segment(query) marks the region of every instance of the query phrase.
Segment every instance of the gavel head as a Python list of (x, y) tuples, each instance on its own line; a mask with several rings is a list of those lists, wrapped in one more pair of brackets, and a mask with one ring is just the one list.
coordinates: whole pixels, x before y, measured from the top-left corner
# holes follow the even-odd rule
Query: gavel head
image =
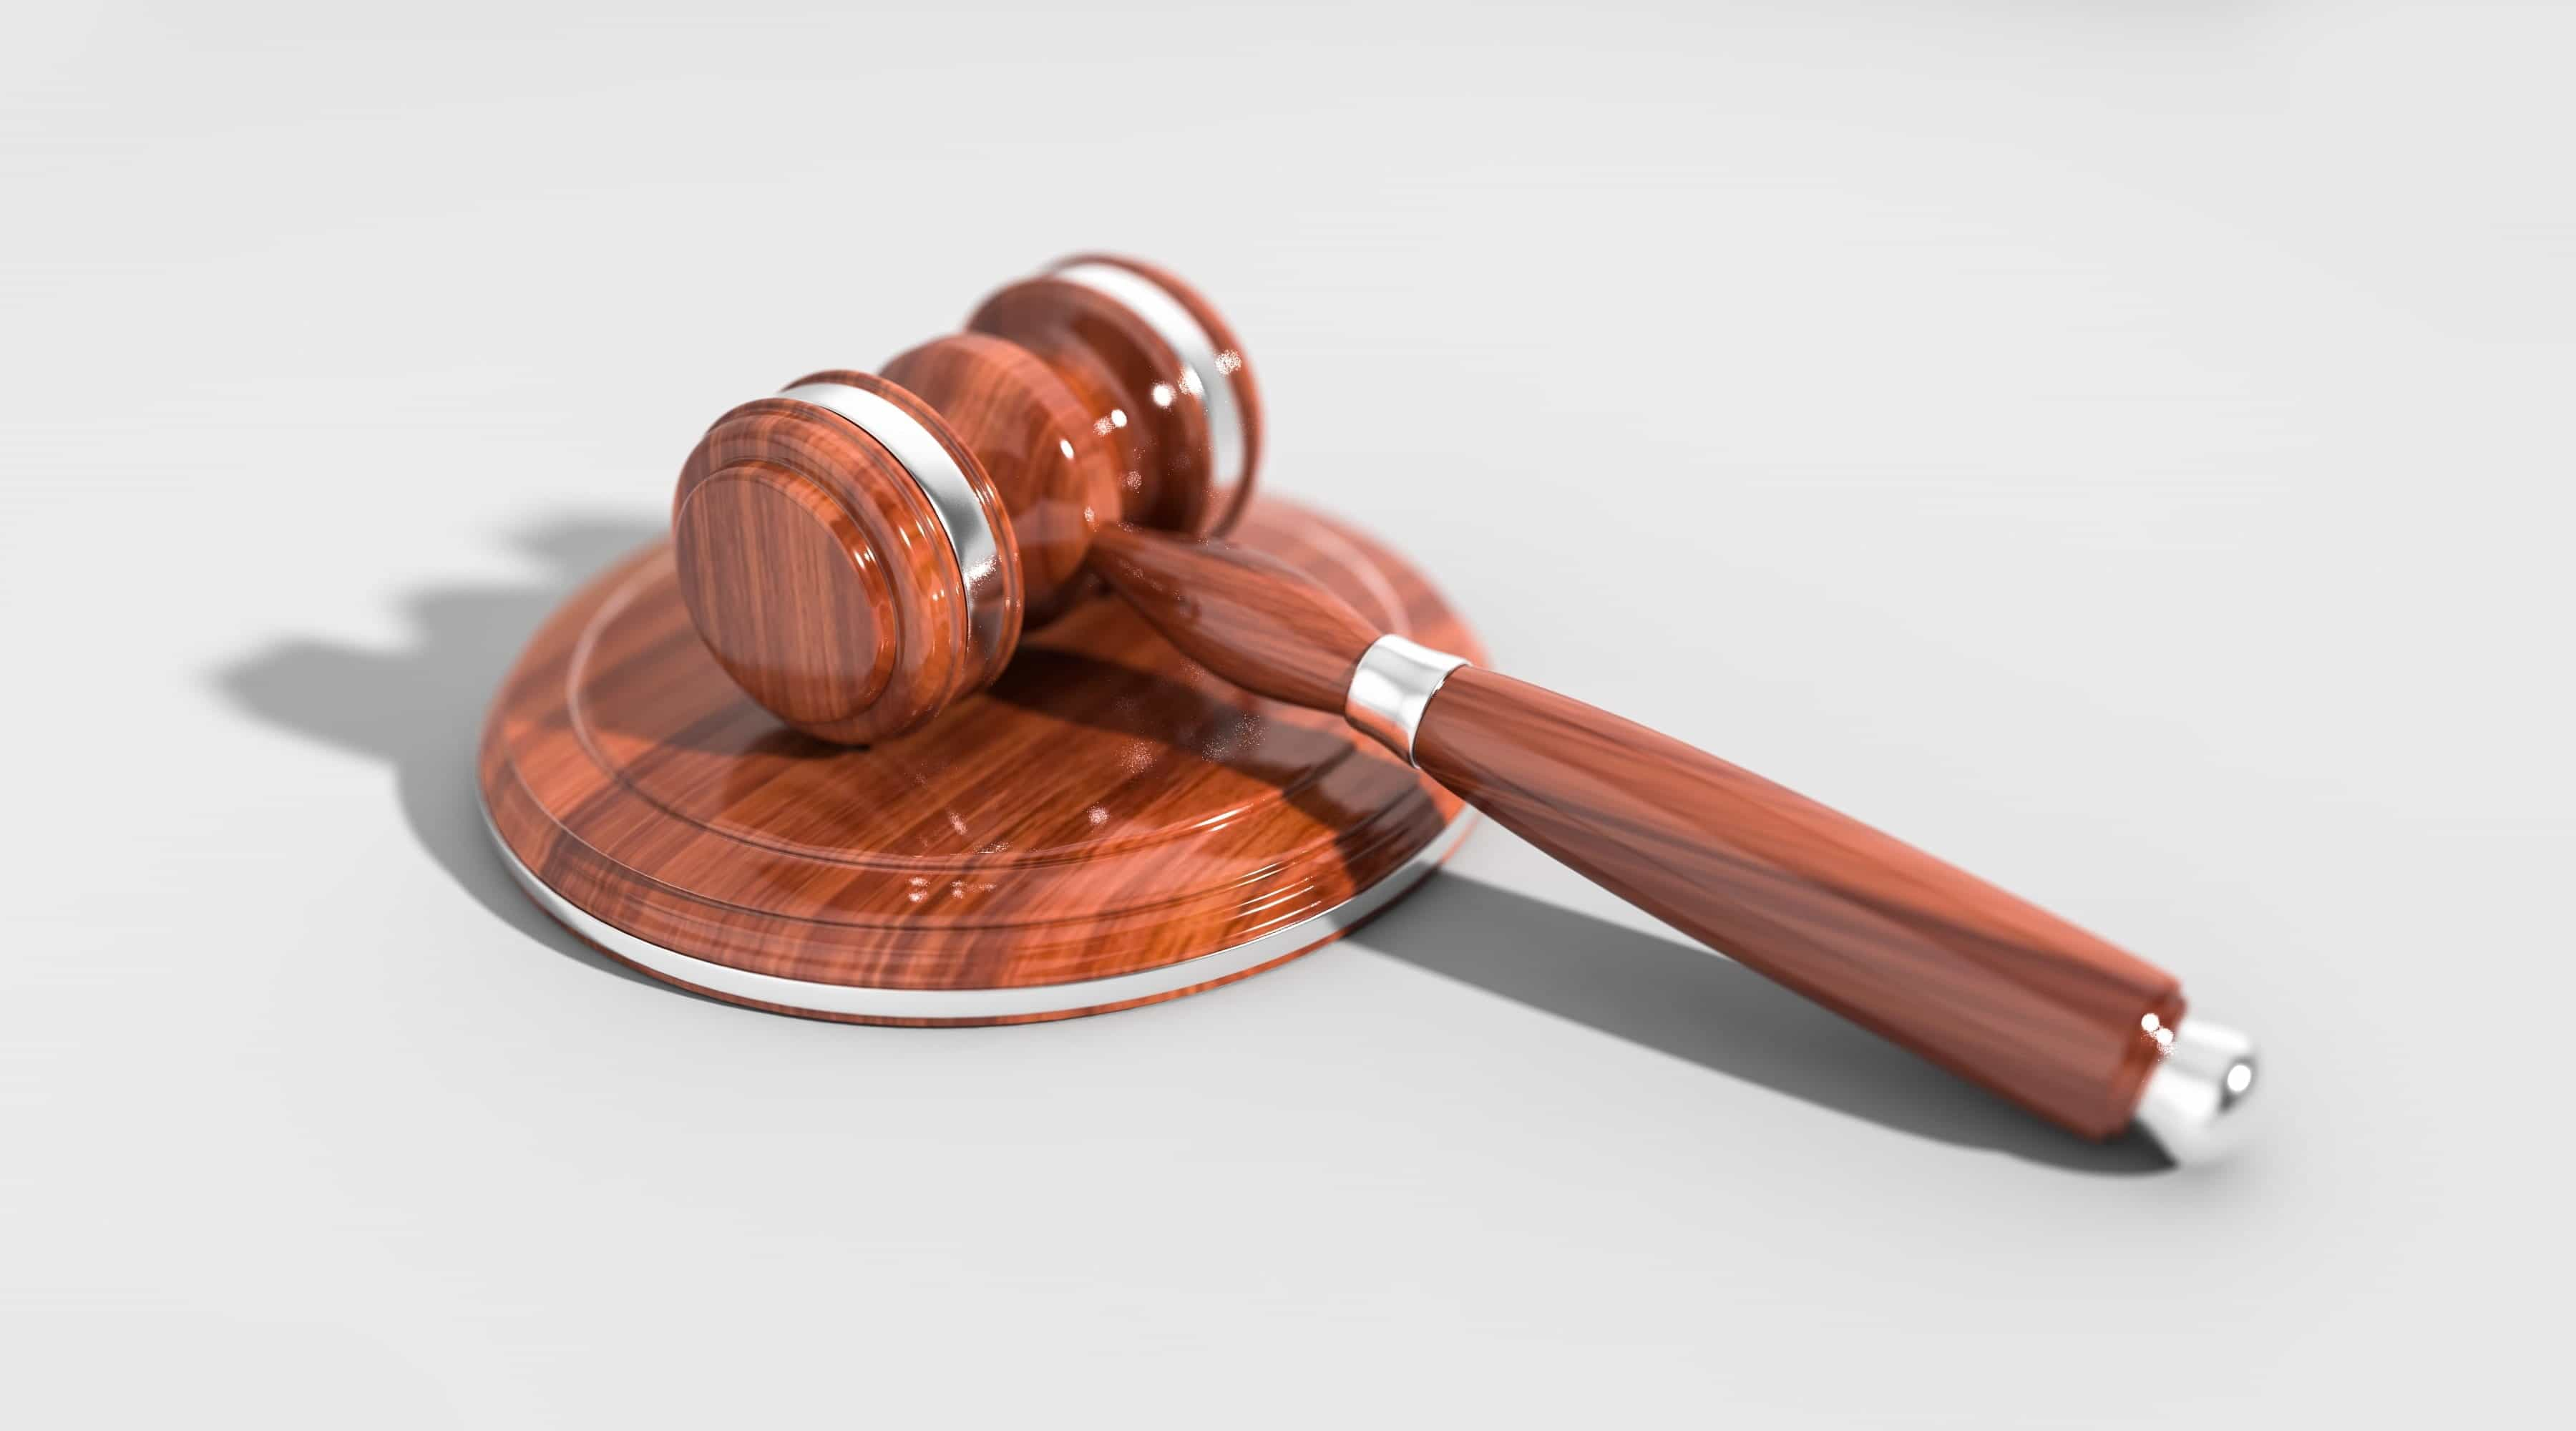
[(1117, 521), (1206, 536), (1229, 528), (1250, 494), (1259, 454), (1261, 412), (1252, 374), (1232, 331), (1202, 298), (1170, 274), (1131, 260), (1084, 255), (992, 294), (968, 321), (967, 330), (902, 353), (878, 375), (827, 370), (724, 414), (689, 455), (674, 493), (673, 524), (681, 592), (696, 628), (719, 664), (754, 699), (796, 729), (837, 743), (869, 743), (912, 729), (998, 676), (1025, 627), (1058, 617), (1088, 588), (1083, 562), (1099, 526)]

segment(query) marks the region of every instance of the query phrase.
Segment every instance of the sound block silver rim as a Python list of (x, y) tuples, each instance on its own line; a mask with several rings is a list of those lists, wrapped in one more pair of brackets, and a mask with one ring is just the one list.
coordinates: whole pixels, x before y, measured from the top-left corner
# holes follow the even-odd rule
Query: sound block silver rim
[(820, 1015), (896, 1019), (979, 1020), (1077, 1012), (1170, 994), (1238, 975), (1326, 943), (1408, 892), (1451, 854), (1475, 821), (1473, 811), (1463, 811), (1427, 845), (1383, 879), (1340, 904), (1248, 942), (1150, 970), (1093, 980), (1006, 988), (937, 990), (875, 988), (791, 979), (743, 970), (656, 945), (596, 918), (544, 883), (511, 849), (484, 808), (484, 822), (503, 861), (520, 886), (540, 908), (586, 940), (658, 976), (728, 997)]

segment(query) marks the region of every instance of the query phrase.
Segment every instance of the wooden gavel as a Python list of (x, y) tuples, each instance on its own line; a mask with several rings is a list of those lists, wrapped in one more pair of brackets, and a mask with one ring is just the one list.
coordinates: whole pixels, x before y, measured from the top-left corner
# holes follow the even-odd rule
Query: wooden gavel
[(2176, 978), (2088, 933), (1891, 837), (1706, 753), (1600, 710), (1387, 633), (1282, 561), (1217, 539), (1249, 494), (1260, 451), (1261, 405), (1239, 342), (1206, 301), (1168, 273), (1128, 260), (1086, 255), (998, 291), (956, 333), (901, 354), (880, 375), (824, 371), (723, 415), (686, 460), (673, 508), (683, 600), (709, 651), (750, 696), (793, 727), (831, 742), (870, 744), (914, 728), (995, 679), (1027, 626), (1058, 616), (1098, 579), (1188, 656), (1247, 691), (1336, 713), (1454, 793), (1596, 883), (1774, 980), (2083, 1136), (2100, 1140), (2137, 1122), (2182, 1161), (2212, 1152), (2255, 1078), (2252, 1046), (2238, 1033), (2187, 1014)]

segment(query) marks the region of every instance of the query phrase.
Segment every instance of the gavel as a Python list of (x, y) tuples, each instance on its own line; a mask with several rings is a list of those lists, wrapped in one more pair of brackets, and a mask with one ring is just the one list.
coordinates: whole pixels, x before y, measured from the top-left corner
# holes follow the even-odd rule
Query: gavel
[(673, 502), (676, 565), (689, 616), (716, 661), (751, 698), (793, 728), (826, 741), (864, 745), (900, 737), (996, 679), (1026, 630), (1106, 587), (1188, 657), (1248, 692), (1331, 713), (1579, 874), (1757, 972), (2086, 1139), (2107, 1139), (2136, 1123), (2181, 1162), (2223, 1147), (2255, 1079), (2254, 1050), (2243, 1034), (2189, 1013), (2176, 978), (2110, 943), (1890, 836), (1703, 751), (1603, 711), (1387, 632), (1283, 561), (1221, 539), (1251, 490), (1260, 455), (1263, 407), (1240, 341), (1205, 299), (1167, 271), (1128, 259), (1085, 254), (995, 292), (958, 332), (901, 353), (881, 373), (821, 371), (722, 415), (686, 459)]

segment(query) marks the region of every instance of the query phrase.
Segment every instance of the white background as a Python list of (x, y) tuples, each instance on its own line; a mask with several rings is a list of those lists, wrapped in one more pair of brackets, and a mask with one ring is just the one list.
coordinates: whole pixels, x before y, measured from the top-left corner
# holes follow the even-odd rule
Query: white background
[[(0, 582), (12, 668), (0, 968), (0, 1363), (16, 1424), (431, 1426), (882, 1424), (2273, 1424), (2542, 1419), (2561, 1387), (2571, 804), (2569, 396), (2576, 368), (2575, 20), (2562, 5), (1788, 0), (1768, 5), (1398, 7), (571, 15), (541, 5), (13, 7), (0, 33)], [(2262, 1037), (2266, 1123), (2235, 1163), (2175, 1173), (2134, 1144), (2088, 1150), (1775, 994), (1492, 830), (1368, 936), (1216, 995), (1070, 1025), (918, 1035), (773, 1019), (620, 978), (531, 915), (480, 846), (468, 766), (476, 718), (506, 660), (559, 592), (653, 530), (693, 435), (732, 402), (950, 330), (981, 292), (1065, 251), (1102, 246), (1167, 261), (1213, 294), (1253, 347), (1276, 426), (1266, 482), (1399, 541), (1479, 624), (1501, 666), (1661, 727), (1902, 833), (2182, 972), (2196, 1005)]]

